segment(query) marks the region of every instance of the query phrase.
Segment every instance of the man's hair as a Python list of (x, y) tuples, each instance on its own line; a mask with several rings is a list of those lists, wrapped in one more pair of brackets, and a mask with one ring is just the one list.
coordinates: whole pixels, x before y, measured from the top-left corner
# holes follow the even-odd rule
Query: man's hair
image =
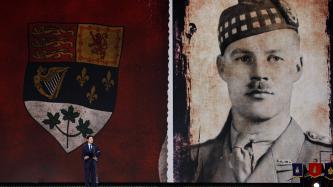
[(87, 134), (86, 139), (89, 139), (90, 137), (94, 138), (93, 137), (92, 135), (88, 135)]

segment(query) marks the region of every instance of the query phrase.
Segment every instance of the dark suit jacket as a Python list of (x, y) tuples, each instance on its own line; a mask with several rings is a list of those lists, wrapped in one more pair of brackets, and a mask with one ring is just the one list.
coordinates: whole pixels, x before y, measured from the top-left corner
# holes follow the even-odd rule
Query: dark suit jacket
[(82, 158), (83, 160), (85, 156), (89, 156), (90, 158), (88, 159), (92, 159), (95, 155), (98, 158), (100, 155), (100, 151), (97, 145), (93, 144), (92, 143), (92, 147), (91, 151), (89, 151), (89, 147), (87, 143), (83, 146), (82, 153)]
[[(299, 178), (293, 178), (292, 171), (292, 167), (291, 163), (309, 163), (315, 158), (319, 158), (320, 151), (324, 151), (331, 150), (331, 144), (326, 144), (320, 136), (316, 136), (312, 133), (305, 134), (296, 122), (292, 119), (286, 130), (278, 138), (263, 156), (259, 159), (255, 169), (245, 182), (252, 183), (260, 182), (277, 183), (299, 182)], [(231, 146), (230, 137), (231, 115), (229, 115), (228, 119), (220, 134), (214, 139), (198, 145), (191, 146), (190, 151), (191, 158), (194, 168), (193, 176), (189, 177), (185, 177), (191, 180), (187, 182), (228, 182), (232, 183), (237, 182), (232, 169), (231, 161)]]

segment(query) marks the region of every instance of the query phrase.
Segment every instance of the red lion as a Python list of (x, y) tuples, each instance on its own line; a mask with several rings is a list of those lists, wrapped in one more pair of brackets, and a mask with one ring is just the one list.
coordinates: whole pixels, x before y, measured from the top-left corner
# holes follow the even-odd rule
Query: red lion
[(91, 49), (91, 52), (95, 54), (100, 55), (100, 58), (103, 59), (104, 59), (106, 54), (106, 50), (108, 46), (107, 39), (107, 33), (102, 33), (104, 34), (98, 33), (95, 34), (95, 36), (91, 30), (90, 33), (90, 34), (93, 40), (93, 42), (88, 44), (88, 45)]

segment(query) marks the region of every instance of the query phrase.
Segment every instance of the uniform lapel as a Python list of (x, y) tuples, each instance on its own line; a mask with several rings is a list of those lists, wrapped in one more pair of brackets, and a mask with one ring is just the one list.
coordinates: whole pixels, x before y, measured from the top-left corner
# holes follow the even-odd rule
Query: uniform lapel
[(212, 161), (212, 165), (214, 165), (215, 169), (213, 170), (214, 172), (212, 175), (212, 182), (226, 182), (230, 183), (237, 182), (236, 178), (234, 174), (231, 162), (231, 141), (230, 130), (232, 121), (232, 117), (230, 113), (227, 120), (222, 130), (222, 131), (217, 138), (218, 142), (217, 151), (213, 154), (218, 156)]
[(257, 165), (255, 169), (251, 175), (250, 175), (246, 181), (246, 182), (251, 183), (265, 182), (269, 182), (273, 183), (278, 182), (277, 174), (275, 170), (274, 160), (273, 155), (271, 148), (270, 148), (263, 157), (259, 160), (258, 159)]
[(257, 165), (255, 169), (252, 173), (247, 180), (247, 182), (290, 182), (292, 175), (292, 167), (291, 163), (296, 161), (304, 141), (304, 137), (303, 132), (293, 119), (292, 119), (286, 130), (282, 133), (280, 137), (276, 140), (272, 146), (263, 157), (259, 160)]
[(294, 119), (292, 119), (290, 124), (283, 134), (282, 134), (274, 144), (272, 148), (274, 158), (279, 182), (291, 182), (292, 176), (292, 163), (296, 163), (304, 142), (305, 138), (303, 131), (299, 126)]
[[(219, 134), (215, 139), (208, 143), (210, 146), (205, 149), (199, 150), (203, 152), (199, 155), (203, 155), (201, 159), (200, 164), (196, 173), (194, 182), (237, 182), (234, 175), (230, 161), (231, 146), (230, 139), (230, 129), (232, 118), (230, 111), (228, 117), (224, 125), (224, 126)], [(204, 146), (205, 142), (202, 146), (206, 147)]]
[(220, 144), (218, 151), (217, 150), (219, 156), (215, 159), (217, 159), (217, 161), (214, 161), (216, 169), (215, 168), (215, 172), (213, 175), (212, 181), (217, 182), (237, 182), (235, 177), (234, 174), (231, 162), (231, 148), (230, 137), (230, 133), (228, 133), (224, 138), (224, 139), (223, 143)]

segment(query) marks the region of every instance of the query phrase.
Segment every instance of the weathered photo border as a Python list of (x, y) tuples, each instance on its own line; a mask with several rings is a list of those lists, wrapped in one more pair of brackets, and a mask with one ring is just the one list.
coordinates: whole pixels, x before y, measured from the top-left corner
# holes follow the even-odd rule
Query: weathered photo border
[[(173, 170), (172, 176), (169, 172), (168, 175), (168, 182), (182, 182), (187, 180), (184, 177), (184, 173), (188, 173), (193, 171), (193, 166), (188, 163), (186, 163), (190, 156), (186, 146), (192, 144), (191, 129), (191, 98), (189, 97), (191, 88), (191, 82), (189, 68), (188, 56), (183, 53), (184, 40), (191, 40), (191, 35), (195, 33), (195, 30), (185, 30), (186, 7), (191, 3), (191, 0), (183, 0), (179, 1), (173, 1), (170, 10), (169, 8), (170, 15), (170, 19), (172, 19), (172, 42), (173, 60), (168, 62), (173, 64), (170, 72), (170, 65), (169, 68), (169, 77), (171, 72), (173, 76), (173, 84), (172, 88), (173, 93), (172, 97), (173, 101), (173, 120), (172, 124), (169, 123), (168, 127), (172, 129), (173, 139), (172, 154), (173, 152), (172, 169), (170, 166), (170, 157), (168, 160), (168, 171)], [(328, 0), (328, 15), (326, 23), (326, 32), (329, 39), (329, 46), (327, 46), (328, 53), (327, 62), (329, 76), (329, 80), (328, 84), (330, 89), (332, 90), (333, 80), (333, 71), (331, 67), (333, 60), (333, 53), (332, 49), (333, 41), (333, 20), (332, 16), (333, 12), (333, 4), (332, 0)], [(332, 139), (333, 106), (330, 95), (329, 104), (328, 102), (329, 108), (330, 134)], [(171, 146), (169, 140), (168, 145), (168, 151), (170, 151)], [(187, 168), (182, 166), (187, 165)], [(170, 81), (169, 83), (169, 90), (170, 88)], [(170, 24), (169, 26), (169, 32), (170, 30)], [(200, 132), (199, 134), (199, 140), (200, 138)]]

